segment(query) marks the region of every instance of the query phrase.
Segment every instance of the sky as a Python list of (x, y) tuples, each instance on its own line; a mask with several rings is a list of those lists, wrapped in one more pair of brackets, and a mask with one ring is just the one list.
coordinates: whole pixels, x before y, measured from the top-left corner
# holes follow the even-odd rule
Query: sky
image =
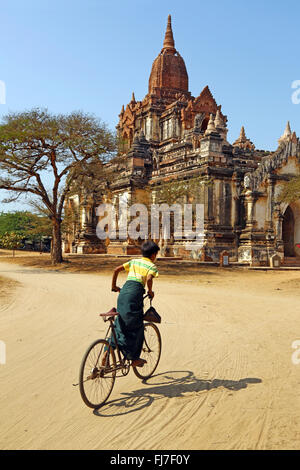
[[(67, 113), (77, 110), (92, 113), (105, 122), (114, 131), (122, 105), (129, 103), (133, 90), (136, 100), (142, 100), (148, 91), (148, 82), (152, 64), (162, 47), (168, 14), (172, 15), (172, 25), (176, 48), (184, 59), (189, 77), (189, 89), (193, 96), (198, 96), (207, 84), (228, 120), (228, 139), (231, 143), (238, 137), (242, 124), (248, 136), (258, 149), (274, 150), (288, 120), (293, 130), (300, 136), (300, 104), (293, 103), (293, 97), (300, 98), (300, 59), (299, 36), (300, 0), (216, 0), (209, 2), (198, 0), (109, 0), (0, 0), (0, 104), (0, 119), (9, 112), (27, 110), (37, 107), (45, 107), (53, 113)], [(25, 205), (21, 203), (0, 204), (0, 210), (21, 210)], [(5, 84), (5, 105), (3, 98), (3, 84)], [(299, 80), (296, 90), (291, 84)]]

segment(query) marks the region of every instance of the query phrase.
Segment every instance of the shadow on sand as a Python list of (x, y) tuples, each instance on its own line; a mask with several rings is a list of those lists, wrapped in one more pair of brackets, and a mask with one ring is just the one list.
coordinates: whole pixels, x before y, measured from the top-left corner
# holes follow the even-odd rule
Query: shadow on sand
[(110, 401), (101, 407), (93, 412), (96, 416), (109, 417), (128, 414), (142, 409), (149, 406), (157, 399), (166, 398), (185, 397), (185, 393), (194, 395), (201, 392), (208, 391), (222, 387), (232, 391), (236, 391), (247, 388), (248, 384), (257, 384), (263, 381), (258, 378), (246, 378), (235, 381), (234, 380), (214, 379), (197, 379), (191, 371), (169, 371), (154, 376), (142, 383), (147, 386), (128, 393), (124, 392), (120, 394), (124, 397)]

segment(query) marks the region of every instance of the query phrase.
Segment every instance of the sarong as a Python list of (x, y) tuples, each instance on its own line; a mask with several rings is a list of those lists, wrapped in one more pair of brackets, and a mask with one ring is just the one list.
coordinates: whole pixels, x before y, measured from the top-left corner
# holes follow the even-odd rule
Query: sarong
[[(119, 294), (117, 305), (117, 310), (119, 314), (116, 318), (115, 323), (115, 331), (118, 345), (123, 354), (126, 359), (134, 360), (139, 358), (141, 353), (144, 337), (143, 310), (143, 297), (145, 290), (142, 284), (138, 282), (128, 280), (130, 281), (126, 281)], [(113, 348), (117, 347), (115, 346), (113, 337), (111, 336), (110, 340)]]

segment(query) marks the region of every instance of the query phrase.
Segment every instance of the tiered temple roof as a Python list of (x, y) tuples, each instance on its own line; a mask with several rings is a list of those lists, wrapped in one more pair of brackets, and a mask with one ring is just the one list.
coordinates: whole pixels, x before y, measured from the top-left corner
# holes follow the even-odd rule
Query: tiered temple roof
[[(226, 124), (227, 118), (222, 114), (220, 105), (218, 106), (208, 86), (204, 88), (198, 97), (193, 97), (188, 88), (188, 76), (184, 60), (176, 49), (171, 22), (171, 16), (169, 15), (163, 46), (159, 54), (153, 62), (149, 79), (148, 93), (142, 101), (136, 101), (134, 95), (126, 107), (122, 107), (117, 128), (119, 137), (123, 144), (123, 152), (127, 152), (131, 147), (135, 133), (143, 127), (147, 140), (159, 143), (165, 140), (161, 128), (163, 120), (169, 118), (172, 113), (178, 120), (178, 129), (171, 135), (176, 139), (181, 139), (185, 131), (192, 129), (195, 125), (195, 121), (199, 122), (201, 115), (201, 124), (200, 129), (204, 134), (211, 114), (215, 115), (219, 111), (219, 118)], [(157, 122), (152, 122), (150, 132), (146, 130), (146, 122), (147, 118)]]

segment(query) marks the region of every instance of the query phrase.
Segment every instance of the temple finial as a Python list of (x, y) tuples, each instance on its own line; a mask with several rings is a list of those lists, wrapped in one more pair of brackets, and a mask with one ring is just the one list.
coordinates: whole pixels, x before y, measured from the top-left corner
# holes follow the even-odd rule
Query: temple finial
[(290, 123), (288, 120), (285, 130), (285, 135), (291, 135), (291, 132)]
[(247, 138), (246, 137), (244, 125), (243, 127), (242, 125), (239, 138), (243, 141), (245, 141)]
[(169, 49), (174, 50), (175, 50), (175, 44), (172, 30), (171, 19), (171, 15), (168, 15), (167, 29), (166, 30), (163, 46), (163, 50)]

